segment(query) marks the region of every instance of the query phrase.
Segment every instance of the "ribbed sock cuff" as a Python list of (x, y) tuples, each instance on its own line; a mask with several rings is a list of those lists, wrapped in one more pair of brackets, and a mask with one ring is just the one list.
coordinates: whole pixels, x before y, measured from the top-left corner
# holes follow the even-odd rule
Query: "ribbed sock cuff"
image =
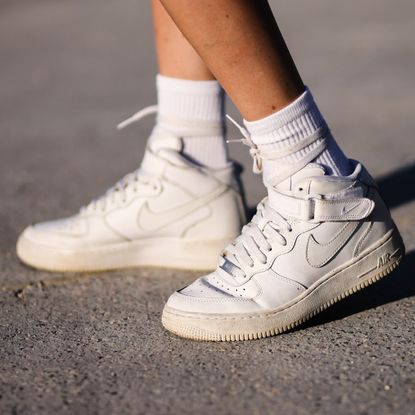
[[(316, 132), (325, 122), (323, 117), (317, 106), (311, 93), (307, 87), (306, 90), (293, 102), (279, 111), (275, 113), (256, 121), (248, 121), (244, 120), (245, 125), (251, 135), (252, 141), (257, 145), (260, 150), (267, 151), (295, 148), (302, 141)], [(350, 168), (350, 164), (348, 160), (329, 133), (329, 145), (314, 161), (326, 167), (327, 174), (345, 175), (349, 173)], [(300, 162), (319, 145), (317, 141), (281, 159), (273, 160), (266, 160), (264, 163), (264, 175), (275, 175), (278, 170), (283, 164)]]
[(158, 115), (157, 126), (181, 137), (184, 145), (183, 154), (196, 163), (205, 166), (213, 168), (220, 168), (228, 165), (228, 154), (225, 140), (224, 93), (219, 83), (215, 80), (203, 81), (184, 80), (158, 75), (156, 80), (158, 96)]
[(215, 80), (203, 81), (197, 81), (172, 78), (160, 75), (157, 75), (156, 83), (157, 85), (159, 114), (168, 116), (169, 118), (176, 117), (180, 119), (196, 121), (212, 121), (223, 122), (224, 118), (224, 96), (223, 91), (219, 83)]
[(315, 102), (311, 93), (308, 88), (297, 99), (287, 106), (279, 111), (261, 119), (256, 121), (244, 121), (246, 127), (250, 133), (255, 144), (260, 145), (272, 144), (292, 137), (302, 138), (313, 133), (323, 124), (324, 120)]

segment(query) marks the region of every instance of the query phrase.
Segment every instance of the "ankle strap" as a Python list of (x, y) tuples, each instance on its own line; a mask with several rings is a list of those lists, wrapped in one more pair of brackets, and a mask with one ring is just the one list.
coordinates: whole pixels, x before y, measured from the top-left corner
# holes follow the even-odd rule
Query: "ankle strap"
[(346, 221), (361, 220), (368, 217), (373, 210), (375, 205), (374, 201), (364, 197), (351, 198), (345, 199), (323, 199), (316, 197), (311, 197), (307, 199), (301, 199), (286, 195), (282, 193), (272, 190), (268, 197), (271, 206), (278, 206), (278, 212), (296, 218), (300, 220), (318, 223), (324, 221)]

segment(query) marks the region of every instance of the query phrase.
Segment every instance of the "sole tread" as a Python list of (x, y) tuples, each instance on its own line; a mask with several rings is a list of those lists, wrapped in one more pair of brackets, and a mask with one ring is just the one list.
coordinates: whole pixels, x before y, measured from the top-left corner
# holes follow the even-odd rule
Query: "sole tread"
[(312, 310), (308, 315), (304, 316), (296, 321), (282, 327), (271, 330), (242, 333), (226, 334), (210, 333), (199, 328), (177, 325), (168, 321), (163, 314), (163, 324), (165, 328), (177, 335), (189, 339), (205, 341), (240, 341), (271, 337), (292, 330), (343, 299), (377, 282), (388, 275), (396, 269), (402, 260), (402, 256), (380, 272), (352, 287), (333, 298), (327, 301), (316, 309)]

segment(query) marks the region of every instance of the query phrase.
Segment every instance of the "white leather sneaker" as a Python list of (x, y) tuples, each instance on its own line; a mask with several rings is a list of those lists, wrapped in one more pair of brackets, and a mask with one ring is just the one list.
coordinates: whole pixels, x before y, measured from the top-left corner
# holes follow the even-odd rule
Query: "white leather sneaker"
[(343, 298), (375, 282), (389, 273), (398, 265), (404, 254), (404, 247), (400, 236), (381, 197), (373, 180), (359, 162), (354, 162), (354, 172), (348, 177), (325, 176), (323, 167), (316, 164), (310, 164), (269, 191), (269, 196), (260, 203), (256, 214), (250, 223), (244, 227), (240, 236), (224, 250), (216, 270), (173, 294), (169, 299), (163, 311), (162, 321), (165, 328), (180, 336), (192, 339), (222, 341), (255, 339), (275, 335), (294, 327)]
[(36, 224), (24, 230), (17, 243), (17, 253), (22, 262), (37, 268), (59, 271), (93, 271), (142, 266), (171, 267), (189, 269), (214, 269), (220, 252), (239, 232), (245, 221), (245, 212), (237, 175), (239, 167), (232, 163), (224, 169), (214, 170), (196, 166), (181, 155), (182, 140), (166, 133), (156, 132), (150, 138), (140, 169), (126, 176), (103, 196), (82, 208), (78, 214), (69, 218)]

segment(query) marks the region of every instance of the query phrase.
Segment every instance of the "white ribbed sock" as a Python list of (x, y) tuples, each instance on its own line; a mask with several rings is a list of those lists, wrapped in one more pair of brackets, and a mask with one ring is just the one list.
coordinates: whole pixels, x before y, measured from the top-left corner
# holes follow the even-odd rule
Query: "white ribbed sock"
[(200, 165), (215, 168), (225, 167), (229, 162), (225, 134), (224, 109), (224, 95), (222, 89), (217, 81), (196, 81), (179, 79), (158, 75), (157, 80), (158, 104), (158, 114), (157, 127), (171, 132), (181, 137), (184, 143), (183, 154), (190, 159)]
[[(244, 123), (250, 134), (253, 142), (257, 145), (259, 150), (264, 152), (290, 148), (290, 146), (294, 146), (314, 133), (325, 124), (324, 119), (317, 106), (310, 91), (308, 89), (292, 103), (281, 110), (262, 119), (250, 122), (245, 120)], [(351, 173), (350, 165), (349, 161), (337, 144), (329, 131), (328, 145), (318, 157), (312, 161), (322, 165), (326, 169), (326, 174), (331, 175), (344, 176)], [(299, 161), (306, 157), (310, 152), (318, 146), (319, 140), (294, 153), (281, 159), (273, 160), (263, 160), (263, 172), (265, 180), (270, 179), (274, 176), (277, 176), (282, 167), (288, 163), (294, 163)]]

